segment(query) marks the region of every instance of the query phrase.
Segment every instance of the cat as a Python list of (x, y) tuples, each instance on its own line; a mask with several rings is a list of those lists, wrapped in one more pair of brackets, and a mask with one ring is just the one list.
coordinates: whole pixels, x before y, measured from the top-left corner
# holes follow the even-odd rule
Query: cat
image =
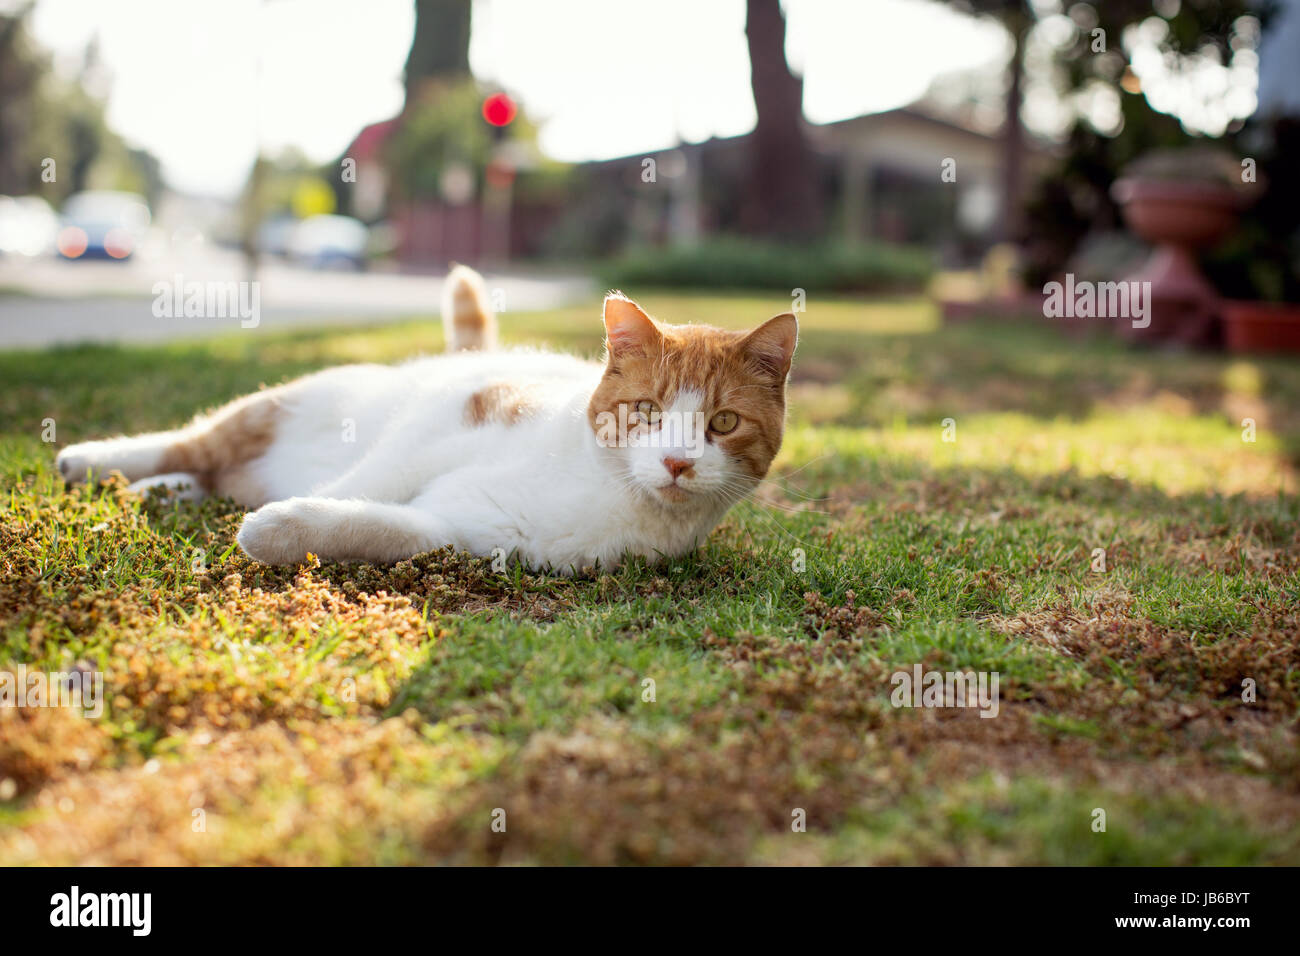
[(69, 485), (120, 470), (138, 493), (160, 485), (177, 498), (228, 497), (248, 508), (236, 541), (252, 559), (277, 566), (301, 562), (309, 552), (324, 560), (390, 563), (448, 545), (482, 557), (508, 556), (533, 570), (570, 574), (592, 566), (612, 570), (633, 554), (655, 563), (696, 550), (735, 502), (761, 482), (781, 446), (785, 416), (785, 388), (799, 332), (795, 315), (783, 313), (747, 332), (660, 323), (619, 291), (604, 299), (605, 357), (601, 363), (539, 349), (496, 349), (497, 328), (480, 275), (458, 265), (445, 282), (443, 307), (448, 353), (391, 366), (364, 364), (332, 368), (244, 396), (176, 430), (74, 444), (57, 455), (57, 467)]

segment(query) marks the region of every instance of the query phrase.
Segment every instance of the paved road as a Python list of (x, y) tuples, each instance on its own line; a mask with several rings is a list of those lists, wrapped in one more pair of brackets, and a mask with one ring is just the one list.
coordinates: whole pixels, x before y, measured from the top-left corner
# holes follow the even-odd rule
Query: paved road
[[(221, 250), (192, 250), (186, 254), (145, 261), (68, 263), (56, 260), (0, 260), (0, 349), (38, 348), (61, 343), (90, 342), (157, 342), (222, 334), (239, 329), (244, 322), (237, 311), (204, 317), (155, 316), (156, 283), (183, 288), (193, 283), (230, 283), (244, 278), (240, 257)], [(291, 327), (384, 322), (405, 316), (438, 315), (442, 285), (440, 277), (373, 273), (362, 274), (309, 271), (274, 263), (265, 266), (258, 278), (256, 329), (269, 332)], [(487, 274), (489, 288), (505, 311), (531, 311), (570, 304), (594, 293), (593, 284), (586, 278)]]

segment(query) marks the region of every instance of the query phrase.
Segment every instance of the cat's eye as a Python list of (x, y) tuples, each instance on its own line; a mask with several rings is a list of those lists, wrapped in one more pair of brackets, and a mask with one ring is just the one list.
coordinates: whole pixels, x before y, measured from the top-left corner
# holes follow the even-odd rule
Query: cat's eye
[(654, 402), (647, 399), (636, 402), (635, 410), (642, 420), (651, 425), (658, 423), (661, 417), (661, 412), (659, 406)]
[(733, 431), (737, 426), (739, 422), (739, 417), (735, 412), (729, 411), (720, 411), (714, 415), (710, 422), (710, 430), (717, 434), (727, 434)]

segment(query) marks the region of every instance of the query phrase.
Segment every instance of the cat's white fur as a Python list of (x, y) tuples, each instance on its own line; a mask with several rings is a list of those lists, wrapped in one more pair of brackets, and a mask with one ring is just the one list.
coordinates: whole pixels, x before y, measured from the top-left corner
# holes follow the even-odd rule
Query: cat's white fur
[[(565, 571), (598, 563), (612, 567), (625, 554), (678, 555), (702, 542), (729, 504), (720, 496), (700, 495), (694, 503), (665, 502), (645, 481), (633, 492), (628, 470), (648, 453), (663, 456), (672, 450), (600, 447), (587, 419), (585, 409), (603, 369), (569, 356), (530, 351), (463, 353), (419, 360), (394, 368), (367, 366), (332, 369), (302, 380), (282, 399), (287, 412), (278, 438), (256, 467), (273, 501), (247, 517), (237, 540), (250, 556), (273, 564), (300, 560), (306, 549), (325, 557), (389, 561), (448, 544), (481, 556), (516, 555), (529, 565)], [(515, 424), (466, 425), (463, 411), (471, 395), (488, 384), (503, 381), (528, 387), (537, 410)], [(355, 419), (356, 446), (340, 440), (344, 419)], [(701, 462), (695, 470), (702, 477), (711, 465)]]
[[(448, 544), (480, 556), (519, 559), (530, 567), (568, 573), (590, 566), (615, 567), (628, 555), (675, 557), (698, 547), (748, 483), (725, 453), (713, 444), (691, 448), (693, 473), (677, 478), (675, 492), (663, 458), (687, 456), (688, 448), (649, 445), (602, 446), (587, 419), (587, 405), (604, 371), (600, 364), (540, 350), (463, 351), (411, 361), (398, 366), (354, 365), (321, 371), (274, 390), (277, 413), (274, 440), (247, 468), (241, 486), (258, 490), (238, 535), (239, 546), (254, 559), (273, 564), (298, 563), (309, 551), (324, 559), (391, 562)], [(156, 475), (166, 449), (186, 433), (182, 430), (73, 445), (59, 454), (59, 468), (71, 481), (120, 469), (139, 490), (161, 483), (193, 496), (199, 482), (184, 474)], [(469, 424), (464, 410), (473, 393), (499, 382), (526, 389), (533, 411), (513, 424)], [(707, 413), (699, 393), (685, 389), (664, 412)], [(450, 337), (453, 315), (445, 315)]]

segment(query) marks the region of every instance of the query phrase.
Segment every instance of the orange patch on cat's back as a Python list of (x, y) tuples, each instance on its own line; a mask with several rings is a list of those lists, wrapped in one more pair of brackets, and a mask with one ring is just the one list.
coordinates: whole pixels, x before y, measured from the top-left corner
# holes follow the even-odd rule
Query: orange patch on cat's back
[(471, 394), (465, 405), (464, 420), (467, 425), (474, 427), (496, 424), (511, 426), (528, 417), (536, 410), (536, 400), (527, 388), (506, 383), (497, 383), (485, 387)]

